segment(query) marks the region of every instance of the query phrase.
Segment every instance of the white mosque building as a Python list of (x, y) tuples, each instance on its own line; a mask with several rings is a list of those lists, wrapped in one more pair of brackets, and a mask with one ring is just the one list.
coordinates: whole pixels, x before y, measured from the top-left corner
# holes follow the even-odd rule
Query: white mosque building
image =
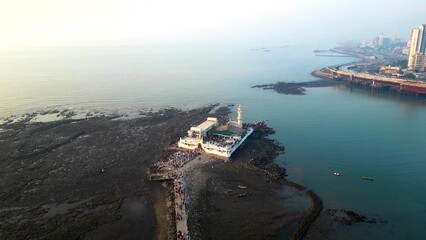
[(204, 122), (195, 127), (191, 127), (188, 131), (188, 136), (181, 138), (178, 143), (178, 146), (185, 149), (194, 150), (200, 147), (207, 153), (225, 158), (229, 158), (241, 145), (253, 131), (253, 128), (243, 129), (242, 124), (242, 107), (240, 105), (237, 111), (237, 121), (230, 121), (226, 124), (219, 126), (217, 118), (212, 118), (210, 117)]

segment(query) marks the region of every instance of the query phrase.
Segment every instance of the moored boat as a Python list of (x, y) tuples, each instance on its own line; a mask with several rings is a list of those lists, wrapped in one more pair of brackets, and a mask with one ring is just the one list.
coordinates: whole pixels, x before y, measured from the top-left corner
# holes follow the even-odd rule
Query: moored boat
[(247, 189), (247, 186), (241, 185), (236, 186), (241, 189)]
[(374, 181), (372, 180), (375, 180), (371, 177), (365, 176), (360, 177), (364, 180)]

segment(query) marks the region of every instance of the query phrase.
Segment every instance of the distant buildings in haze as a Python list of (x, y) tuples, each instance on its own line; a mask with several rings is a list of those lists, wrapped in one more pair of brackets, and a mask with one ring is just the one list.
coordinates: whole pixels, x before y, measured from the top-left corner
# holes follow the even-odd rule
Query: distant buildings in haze
[(361, 45), (359, 46), (362, 48), (367, 48), (365, 47), (374, 48), (380, 48), (389, 47), (393, 45), (398, 45), (402, 43), (403, 42), (401, 36), (396, 33), (394, 33), (392, 38), (390, 37), (385, 36), (384, 33), (380, 33), (379, 36), (372, 38), (370, 42), (368, 44), (366, 39), (363, 40)]

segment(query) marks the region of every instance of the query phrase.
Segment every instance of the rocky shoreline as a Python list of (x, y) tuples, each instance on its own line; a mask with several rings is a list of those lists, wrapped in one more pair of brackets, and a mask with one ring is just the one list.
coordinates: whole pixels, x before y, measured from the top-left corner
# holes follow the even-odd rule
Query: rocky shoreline
[[(302, 239), (309, 227), (322, 209), (322, 201), (312, 190), (306, 191), (305, 187), (285, 179), (286, 173), (285, 168), (277, 165), (273, 161), (278, 155), (284, 153), (284, 147), (277, 142), (266, 137), (276, 132), (263, 122), (248, 125), (255, 129), (251, 136), (228, 162), (217, 161), (195, 170), (187, 178), (191, 208), (189, 215), (189, 224), (191, 236), (196, 239), (275, 239), (283, 239), (279, 234), (283, 229), (289, 229), (292, 234), (284, 237), (292, 239)], [(246, 186), (246, 189), (239, 189), (238, 185)], [(287, 193), (284, 197), (279, 194), (283, 191)], [(295, 228), (293, 223), (298, 223)]]
[[(0, 185), (3, 190), (0, 196), (0, 238), (27, 238), (40, 239), (60, 237), (64, 239), (96, 239), (125, 236), (130, 239), (174, 239), (174, 215), (170, 207), (173, 202), (173, 186), (168, 183), (153, 183), (148, 180), (147, 170), (156, 160), (165, 158), (169, 153), (168, 147), (184, 134), (188, 127), (212, 115), (225, 122), (230, 111), (229, 107), (218, 107), (214, 105), (192, 110), (164, 109), (157, 112), (145, 112), (138, 118), (122, 121), (119, 116), (100, 116), (84, 119), (66, 119), (54, 122), (32, 123), (30, 117), (19, 121), (9, 121), (1, 125), (0, 141), (3, 145), (0, 154)], [(272, 161), (284, 151), (284, 147), (268, 137), (275, 131), (262, 122), (251, 126), (256, 130), (229, 162), (219, 160), (192, 170), (187, 179), (198, 179), (189, 182), (191, 210), (189, 220), (189, 227), (195, 239), (217, 238), (216, 231), (208, 228), (221, 226), (210, 222), (229, 218), (223, 229), (230, 229), (234, 239), (274, 237), (284, 228), (288, 228), (299, 222), (294, 240), (303, 237), (321, 207), (320, 200), (311, 197), (303, 186), (284, 179), (286, 170)], [(235, 216), (248, 219), (255, 217), (257, 222), (251, 229), (232, 220)], [(206, 207), (210, 208), (208, 215), (214, 218), (197, 218)], [(235, 189), (238, 183), (247, 184), (248, 190)], [(236, 208), (218, 212), (214, 209), (225, 210), (234, 204)], [(204, 183), (197, 178), (202, 175), (206, 178)], [(216, 196), (221, 196), (218, 202), (211, 202)], [(265, 205), (263, 210), (258, 208), (259, 203)], [(293, 206), (289, 208), (284, 203), (289, 203)]]
[[(0, 186), (3, 190), (0, 194), (0, 239), (58, 239), (97, 239), (107, 236), (114, 238), (124, 236), (130, 239), (140, 239), (140, 235), (147, 239), (166, 239), (168, 227), (166, 216), (167, 209), (164, 189), (161, 185), (149, 182), (147, 169), (156, 160), (167, 156), (167, 147), (181, 136), (185, 134), (187, 127), (203, 120), (215, 106), (211, 106), (187, 111), (176, 109), (165, 109), (154, 112), (148, 111), (141, 114), (139, 118), (121, 121), (117, 116), (100, 116), (84, 119), (66, 119), (54, 122), (32, 123), (29, 118), (9, 121), (0, 125), (3, 130), (0, 134), (1, 149), (0, 154)], [(229, 108), (217, 108), (216, 114), (226, 118)]]

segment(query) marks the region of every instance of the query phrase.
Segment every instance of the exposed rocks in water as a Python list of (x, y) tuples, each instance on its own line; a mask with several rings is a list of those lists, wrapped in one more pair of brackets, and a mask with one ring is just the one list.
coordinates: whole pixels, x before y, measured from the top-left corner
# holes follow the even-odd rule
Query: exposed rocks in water
[[(317, 240), (336, 239), (340, 239), (345, 237), (345, 235), (339, 235), (347, 229), (349, 230), (352, 227), (357, 224), (367, 224), (372, 225), (383, 224), (377, 230), (387, 232), (392, 231), (392, 224), (387, 224), (387, 221), (378, 217), (371, 217), (359, 214), (353, 211), (348, 210), (336, 209), (324, 209), (320, 214), (320, 215), (311, 225), (304, 239), (309, 240)], [(366, 237), (362, 235), (357, 236), (353, 236), (351, 237), (357, 239)]]
[(77, 115), (78, 114), (74, 111), (69, 109), (61, 109), (63, 110), (55, 109), (45, 109), (47, 110), (42, 110), (30, 113), (23, 114), (18, 116), (19, 115), (13, 115), (3, 119), (0, 119), (0, 125), (2, 121), (4, 123), (2, 124), (6, 124), (21, 123), (19, 124), (29, 123), (40, 122), (40, 118), (46, 118), (46, 120), (41, 121), (48, 121), (63, 120), (70, 119)]
[(255, 131), (251, 134), (254, 134), (250, 137), (258, 138), (265, 137), (270, 135), (275, 134), (275, 130), (272, 128), (268, 126), (267, 127), (266, 121), (261, 121), (257, 123), (243, 123), (243, 128), (248, 128), (250, 127), (254, 129)]
[(327, 214), (336, 222), (345, 225), (349, 226), (355, 223), (362, 223), (375, 224), (379, 223), (384, 224), (382, 223), (387, 223), (387, 221), (382, 219), (369, 218), (365, 216), (361, 215), (349, 210), (327, 209)]
[(271, 177), (276, 179), (284, 177), (286, 174), (285, 168), (279, 166), (272, 161), (280, 154), (284, 153), (285, 147), (276, 141), (271, 139), (266, 138), (266, 137), (275, 133), (275, 130), (268, 126), (265, 121), (262, 121), (257, 123), (247, 123), (243, 124), (244, 128), (252, 127), (254, 130), (250, 137), (244, 145), (247, 150), (239, 151), (234, 154), (233, 159), (237, 160), (241, 160), (247, 167), (254, 167), (258, 170), (262, 171)]
[(327, 87), (333, 86), (341, 84), (341, 83), (334, 81), (326, 79), (320, 79), (322, 80), (318, 80), (306, 82), (278, 82), (273, 84), (269, 84), (257, 85), (251, 87), (254, 88), (261, 88), (265, 90), (273, 90), (281, 94), (292, 95), (305, 95), (306, 88)]

